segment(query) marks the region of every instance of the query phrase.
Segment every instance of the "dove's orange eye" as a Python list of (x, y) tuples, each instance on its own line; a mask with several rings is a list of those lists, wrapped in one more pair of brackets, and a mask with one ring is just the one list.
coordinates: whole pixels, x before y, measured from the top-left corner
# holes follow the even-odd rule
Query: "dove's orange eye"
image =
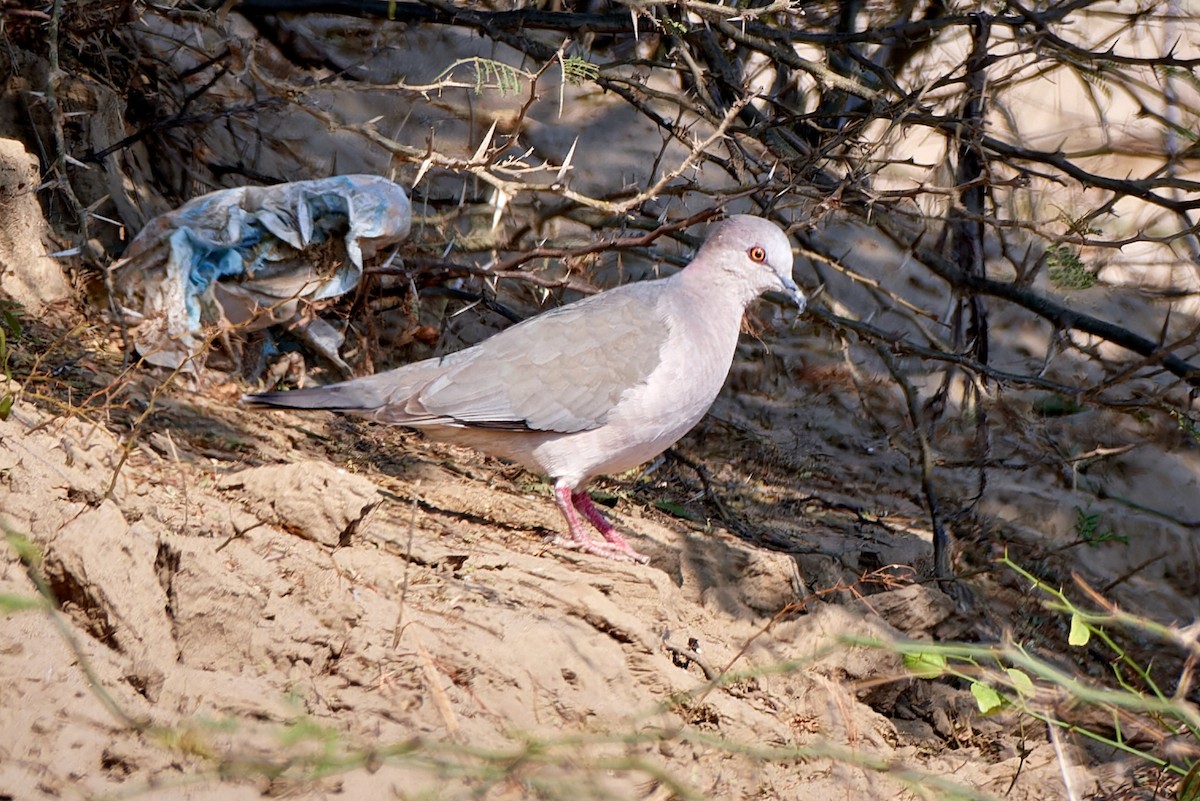
[(766, 261), (767, 255), (764, 249), (760, 246), (755, 246), (748, 250), (748, 255), (751, 260), (757, 263), (763, 263)]

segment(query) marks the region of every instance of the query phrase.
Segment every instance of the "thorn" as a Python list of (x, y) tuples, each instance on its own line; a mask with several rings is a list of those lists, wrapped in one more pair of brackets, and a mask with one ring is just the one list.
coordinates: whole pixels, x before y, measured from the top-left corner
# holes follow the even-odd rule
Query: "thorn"
[(432, 159), (427, 157), (426, 159), (422, 160), (416, 176), (411, 186), (415, 188), (432, 165)]
[(578, 141), (578, 135), (574, 140), (558, 172), (555, 177), (555, 183), (561, 182), (569, 169), (575, 152)]
[(492, 124), (476, 152), (471, 159), (472, 163), (482, 159), (485, 155), (490, 145), (498, 124), (498, 120), (493, 120)]
[(495, 232), (498, 228), (502, 214), (508, 203), (509, 197), (506, 192), (497, 188), (493, 200), (495, 207), (492, 224), (492, 231)]

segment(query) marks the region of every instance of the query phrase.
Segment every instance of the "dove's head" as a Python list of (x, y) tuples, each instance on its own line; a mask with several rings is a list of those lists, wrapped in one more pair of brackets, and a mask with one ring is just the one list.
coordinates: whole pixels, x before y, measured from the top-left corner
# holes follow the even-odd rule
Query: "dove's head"
[(792, 277), (793, 258), (790, 240), (779, 226), (765, 219), (748, 215), (733, 215), (711, 227), (704, 244), (696, 258), (706, 260), (711, 259), (725, 271), (736, 276), (745, 287), (748, 295), (746, 302), (762, 293), (773, 290), (784, 292), (802, 312), (806, 305), (806, 298)]

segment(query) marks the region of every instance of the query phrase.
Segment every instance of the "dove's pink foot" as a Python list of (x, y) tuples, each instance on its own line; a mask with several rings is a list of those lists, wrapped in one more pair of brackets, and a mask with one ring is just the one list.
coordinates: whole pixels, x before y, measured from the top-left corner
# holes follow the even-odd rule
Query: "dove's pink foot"
[[(585, 490), (573, 492), (568, 486), (556, 486), (555, 491), (556, 504), (565, 518), (571, 535), (570, 539), (555, 537), (556, 544), (577, 549), (600, 556), (620, 561), (631, 561), (644, 564), (650, 560), (632, 548), (622, 535), (609, 523), (595, 506)], [(580, 517), (580, 513), (604, 536), (605, 542), (596, 541), (588, 533)]]

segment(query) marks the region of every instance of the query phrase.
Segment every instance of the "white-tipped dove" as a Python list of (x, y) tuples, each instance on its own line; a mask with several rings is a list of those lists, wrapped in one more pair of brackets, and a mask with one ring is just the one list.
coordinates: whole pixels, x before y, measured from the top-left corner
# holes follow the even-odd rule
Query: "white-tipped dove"
[[(605, 557), (646, 562), (595, 508), (585, 488), (592, 477), (629, 470), (655, 457), (678, 440), (704, 416), (720, 390), (732, 363), (745, 307), (766, 290), (783, 290), (802, 311), (807, 300), (792, 278), (792, 254), (788, 238), (774, 222), (739, 214), (713, 225), (700, 251), (688, 266), (669, 277), (620, 286), (529, 319), (467, 349), (370, 376), (322, 387), (244, 396), (244, 402), (261, 406), (328, 410), (359, 415), (381, 422), (421, 428), (431, 436), (511, 460), (554, 479), (556, 502), (566, 520), (571, 539), (557, 538), (556, 542)], [(604, 543), (589, 537), (580, 515), (602, 534)]]

